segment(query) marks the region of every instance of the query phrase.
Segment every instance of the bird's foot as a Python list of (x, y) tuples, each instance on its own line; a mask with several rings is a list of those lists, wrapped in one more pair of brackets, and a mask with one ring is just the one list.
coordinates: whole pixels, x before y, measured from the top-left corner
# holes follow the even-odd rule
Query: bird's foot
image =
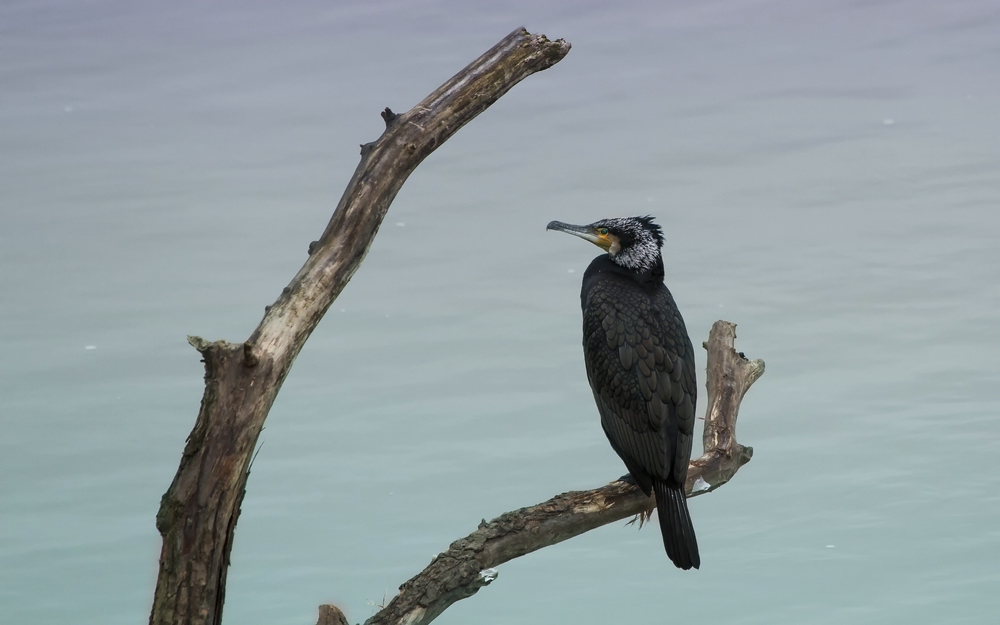
[[(645, 511), (638, 514), (625, 524), (628, 525), (632, 525), (638, 522), (638, 527), (641, 529), (644, 524), (650, 520), (652, 513), (652, 509)], [(635, 486), (639, 486), (632, 474), (628, 473), (620, 477), (616, 481), (626, 483)]]
[(631, 473), (629, 473), (622, 476), (615, 481), (624, 482), (631, 485), (636, 486), (638, 485)]
[(625, 525), (634, 525), (638, 520), (638, 528), (641, 529), (645, 523), (649, 522), (653, 513), (653, 509), (648, 509), (650, 510), (643, 511), (639, 513), (630, 521)]

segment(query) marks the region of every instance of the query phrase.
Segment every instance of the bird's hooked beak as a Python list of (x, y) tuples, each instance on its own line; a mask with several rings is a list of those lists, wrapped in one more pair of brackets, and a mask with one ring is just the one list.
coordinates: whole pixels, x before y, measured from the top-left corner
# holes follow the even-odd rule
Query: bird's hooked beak
[(620, 244), (617, 237), (609, 233), (607, 228), (599, 228), (592, 224), (582, 226), (569, 224), (557, 221), (550, 221), (545, 229), (564, 232), (584, 239), (591, 242), (603, 249), (613, 256), (620, 250)]

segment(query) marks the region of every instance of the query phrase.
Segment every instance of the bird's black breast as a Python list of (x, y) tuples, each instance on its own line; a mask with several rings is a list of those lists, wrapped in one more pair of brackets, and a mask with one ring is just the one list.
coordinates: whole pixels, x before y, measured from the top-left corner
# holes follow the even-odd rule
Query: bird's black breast
[(605, 255), (593, 260), (584, 277), (581, 296), (583, 312), (583, 342), (587, 373), (601, 415), (602, 425), (611, 443), (641, 487), (648, 492), (651, 477), (683, 484), (690, 458), (697, 391), (693, 349), (682, 318), (670, 293), (662, 281), (662, 274), (640, 275), (617, 266)]

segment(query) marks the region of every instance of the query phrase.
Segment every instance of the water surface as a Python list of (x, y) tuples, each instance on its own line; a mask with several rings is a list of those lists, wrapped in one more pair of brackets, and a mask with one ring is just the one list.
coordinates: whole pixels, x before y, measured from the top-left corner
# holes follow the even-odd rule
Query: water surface
[(203, 370), (185, 335), (243, 341), (304, 260), (358, 162), (357, 145), (379, 136), (382, 107), (404, 111), (518, 25), (572, 42), (566, 60), (518, 86), (422, 163), (395, 201), (367, 259), (305, 347), (269, 416), (239, 522), (227, 592), (227, 623), (309, 623), (319, 602), (336, 602), (357, 623), (446, 546), (485, 519), (563, 491), (596, 487), (624, 472), (602, 435), (581, 361), (578, 280), (597, 248), (543, 230), (550, 219), (582, 223), (608, 216), (653, 213), (666, 228), (668, 280), (697, 345), (719, 317), (739, 324), (738, 348), (769, 366), (742, 406), (739, 437), (756, 455), (728, 486), (691, 502), (704, 568), (687, 574), (670, 567), (655, 531), (613, 525), (502, 566), (497, 582), (443, 614), (439, 623), (481, 622), (985, 623), (1000, 613), (1000, 502), (996, 311), (1000, 305), (1000, 121), (1000, 8), (989, 2), (793, 2), (563, 3), (475, 6), (454, 2), (143, 3), (6, 2), (0, 9), (0, 340), (0, 446), (0, 606), (10, 623), (137, 623), (147, 619), (160, 543), (153, 518), (197, 413)]

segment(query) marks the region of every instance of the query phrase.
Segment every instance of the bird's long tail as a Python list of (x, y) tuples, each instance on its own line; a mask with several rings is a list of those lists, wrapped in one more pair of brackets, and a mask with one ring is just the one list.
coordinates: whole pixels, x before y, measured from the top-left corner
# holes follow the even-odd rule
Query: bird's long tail
[(680, 569), (700, 568), (700, 559), (696, 537), (688, 509), (683, 485), (671, 484), (655, 480), (654, 488), (660, 526), (665, 548), (669, 559)]

